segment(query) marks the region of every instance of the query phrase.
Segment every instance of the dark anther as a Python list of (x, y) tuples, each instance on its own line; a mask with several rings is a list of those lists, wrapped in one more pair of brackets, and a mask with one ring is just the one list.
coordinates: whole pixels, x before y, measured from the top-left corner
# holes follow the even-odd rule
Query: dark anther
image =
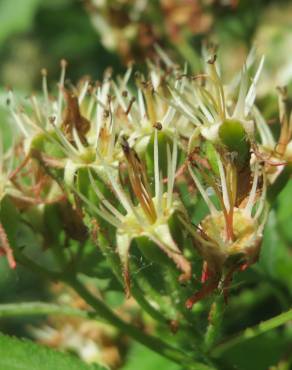
[(159, 122), (157, 122), (153, 124), (153, 127), (160, 131), (161, 129), (162, 131), (162, 124)]
[(176, 334), (179, 329), (179, 322), (176, 320), (170, 320), (169, 322), (169, 326), (172, 333), (175, 334)]
[(130, 111), (132, 106), (136, 99), (135, 97), (132, 97), (130, 101), (127, 109), (125, 113), (127, 115), (128, 115)]
[(127, 140), (126, 136), (122, 136), (121, 139), (121, 145), (124, 152), (124, 154), (129, 154), (130, 150), (130, 147)]
[(54, 123), (56, 119), (56, 117), (54, 116), (49, 116), (49, 121), (51, 124), (55, 124)]
[(110, 114), (109, 110), (104, 110), (103, 114), (104, 118), (108, 118), (110, 115)]
[(217, 56), (215, 53), (207, 62), (209, 64), (214, 64), (216, 62)]

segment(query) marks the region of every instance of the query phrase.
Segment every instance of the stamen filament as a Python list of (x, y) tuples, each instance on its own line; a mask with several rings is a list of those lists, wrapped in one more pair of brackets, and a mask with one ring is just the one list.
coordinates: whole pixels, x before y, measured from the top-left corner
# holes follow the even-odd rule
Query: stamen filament
[(258, 180), (259, 174), (259, 166), (257, 161), (255, 164), (255, 165), (253, 181), (252, 187), (250, 192), (249, 197), (247, 204), (245, 208), (245, 213), (249, 216), (251, 216), (252, 210), (252, 209), (254, 205), (257, 189)]

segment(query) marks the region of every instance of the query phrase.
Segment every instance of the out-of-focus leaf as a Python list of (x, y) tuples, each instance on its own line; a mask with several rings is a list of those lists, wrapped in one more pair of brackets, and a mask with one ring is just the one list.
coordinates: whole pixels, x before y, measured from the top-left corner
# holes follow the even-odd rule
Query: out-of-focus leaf
[(121, 370), (148, 370), (152, 369), (167, 370), (181, 370), (180, 366), (155, 353), (140, 345), (135, 343), (131, 348), (126, 365)]
[(12, 248), (16, 245), (17, 233), (18, 230), (20, 225), (20, 215), (18, 211), (8, 196), (7, 196), (2, 199), (2, 200), (0, 204), (0, 220), (7, 234), (10, 245), (11, 244)]
[(229, 350), (226, 351), (223, 356), (224, 366), (225, 369), (233, 368), (239, 370), (265, 370), (269, 368), (273, 365), (277, 365), (286, 352), (289, 353), (289, 341), (291, 344), (291, 330), (286, 329), (282, 332), (274, 331), (270, 332), (248, 341), (240, 345), (235, 346)]
[(7, 370), (58, 370), (56, 369), (65, 370), (102, 370), (103, 368), (97, 365), (87, 365), (76, 358), (72, 356), (46, 348), (29, 341), (22, 340), (2, 335), (0, 335), (0, 368)]
[(9, 0), (1, 0), (0, 5), (0, 22), (1, 26), (0, 31), (0, 44), (9, 36), (14, 33), (21, 32), (27, 30), (30, 26), (35, 13), (38, 7), (42, 0), (22, 0), (17, 2)]
[(0, 140), (2, 140), (2, 144), (4, 148), (5, 151), (8, 150), (11, 144), (12, 140), (12, 136), (13, 136), (11, 127), (8, 125), (9, 119), (8, 114), (8, 110), (6, 109), (5, 108), (4, 104), (7, 97), (7, 93), (4, 91), (0, 89)]
[(292, 242), (292, 186), (292, 181), (290, 180), (286, 187), (285, 187), (281, 193), (278, 198), (277, 205), (278, 203), (277, 215), (278, 227), (281, 234), (287, 241)]
[(46, 250), (46, 251), (41, 248), (43, 244), (43, 237), (27, 224), (23, 220), (20, 213), (15, 206), (11, 200), (7, 195), (1, 202), (0, 213), (0, 220), (7, 234), (8, 238), (11, 248), (15, 250), (20, 249), (24, 249), (27, 256), (33, 260), (37, 260), (43, 263), (46, 263), (48, 267), (51, 266), (53, 270), (56, 267), (50, 249)]
[(292, 277), (291, 273), (292, 269), (292, 261), (291, 257), (289, 253), (288, 247), (283, 239), (280, 235), (277, 229), (276, 215), (275, 211), (271, 211), (267, 225), (265, 230), (260, 261), (259, 266), (269, 275), (274, 279), (279, 280), (292, 289)]

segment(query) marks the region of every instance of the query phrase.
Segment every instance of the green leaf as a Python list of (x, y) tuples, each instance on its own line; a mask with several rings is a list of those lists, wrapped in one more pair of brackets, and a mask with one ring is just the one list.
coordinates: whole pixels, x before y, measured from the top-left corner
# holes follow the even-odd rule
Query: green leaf
[(292, 165), (290, 162), (283, 170), (277, 178), (273, 184), (268, 187), (267, 195), (268, 201), (272, 204), (286, 186), (291, 176), (292, 170)]
[(290, 257), (290, 253), (288, 247), (285, 242), (280, 236), (277, 228), (276, 215), (275, 211), (272, 210), (271, 212), (265, 229), (260, 259), (258, 266), (261, 268), (272, 278), (282, 282), (286, 285), (291, 288), (292, 286), (292, 280), (291, 276), (292, 262)]
[(0, 204), (0, 221), (2, 224), (7, 234), (9, 242), (13, 248), (15, 246), (17, 237), (17, 232), (19, 228), (20, 222), (20, 215), (18, 211), (14, 205), (9, 197), (10, 196), (5, 196), (2, 200)]
[(41, 2), (40, 0), (23, 0), (17, 3), (17, 7), (15, 2), (10, 0), (2, 0), (0, 3), (0, 21), (1, 25), (0, 36), (0, 45), (8, 37), (12, 34), (18, 32), (22, 32), (28, 30), (32, 24), (32, 20), (37, 9)]
[(138, 370), (136, 369), (143, 370), (155, 369), (164, 370), (181, 370), (181, 366), (177, 365), (161, 356), (160, 356), (155, 353), (150, 351), (146, 348), (140, 345), (135, 343), (132, 347), (126, 364), (121, 370)]
[(281, 234), (287, 241), (291, 243), (292, 241), (292, 207), (287, 206), (289, 205), (291, 201), (292, 187), (292, 181), (290, 180), (281, 193), (278, 197), (277, 202), (277, 221), (279, 230)]
[(0, 368), (4, 370), (58, 370), (56, 369), (65, 370), (103, 370), (103, 367), (96, 365), (87, 365), (77, 358), (48, 348), (43, 347), (27, 340), (20, 340), (16, 338), (6, 336), (1, 334), (0, 337)]
[[(159, 166), (159, 170), (162, 174), (163, 178), (167, 176), (167, 145), (169, 145), (171, 150), (172, 150), (172, 144), (170, 140), (166, 135), (164, 132), (158, 132), (158, 150)], [(153, 176), (154, 174), (154, 140), (155, 136), (153, 132), (145, 153), (145, 158), (148, 174)]]
[(276, 366), (279, 362), (285, 358), (285, 353), (289, 353), (289, 342), (291, 342), (291, 333), (285, 328), (282, 332), (274, 331), (269, 332), (238, 345), (231, 348), (226, 351), (221, 358), (222, 361), (228, 369), (230, 368), (240, 370), (244, 370), (248, 369), (253, 370), (260, 370), (273, 369), (272, 365)]

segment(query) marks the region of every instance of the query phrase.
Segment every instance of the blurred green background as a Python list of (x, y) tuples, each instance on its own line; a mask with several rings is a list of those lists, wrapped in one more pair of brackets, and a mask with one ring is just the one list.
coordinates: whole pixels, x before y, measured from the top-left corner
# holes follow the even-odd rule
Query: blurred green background
[[(10, 123), (5, 104), (8, 87), (24, 95), (40, 91), (41, 83), (40, 69), (44, 67), (48, 69), (49, 83), (54, 88), (59, 75), (59, 62), (64, 57), (69, 63), (68, 76), (74, 83), (85, 74), (100, 80), (105, 69), (111, 65), (116, 73), (124, 72), (128, 62), (133, 60), (141, 64), (148, 57), (153, 57), (153, 43), (158, 42), (173, 59), (181, 63), (186, 60), (194, 70), (199, 70), (202, 44), (207, 40), (218, 43), (223, 72), (227, 79), (241, 66), (251, 46), (256, 44), (259, 54), (264, 53), (267, 59), (259, 88), (259, 103), (268, 118), (276, 119), (278, 115), (276, 101), (276, 85), (290, 84), (292, 77), (291, 47), (292, 43), (292, 1), (265, 0), (243, 1), (194, 1), (156, 0), (142, 1), (16, 0), (0, 0), (0, 95), (1, 99), (0, 126), (8, 144)], [(291, 306), (292, 288), (292, 186), (291, 181), (279, 197), (271, 214), (265, 234), (260, 262), (241, 275), (234, 283), (238, 288), (228, 307), (224, 329), (225, 334), (230, 334), (278, 314)], [(239, 347), (235, 347), (224, 354), (225, 366), (236, 369), (265, 370), (291, 356), (292, 348), (292, 327), (287, 327), (280, 332), (270, 332)], [(51, 293), (44, 282), (20, 268), (13, 272), (9, 271), (5, 259), (0, 259), (0, 303), (51, 299)], [(159, 368), (163, 370), (176, 370), (180, 368), (134, 343), (128, 350), (123, 370), (146, 370)], [(10, 334), (30, 336), (27, 325), (39, 325), (44, 319), (0, 320), (0, 330)], [(27, 244), (33, 250), (36, 239), (27, 237)], [(249, 364), (253, 357), (253, 366)]]

